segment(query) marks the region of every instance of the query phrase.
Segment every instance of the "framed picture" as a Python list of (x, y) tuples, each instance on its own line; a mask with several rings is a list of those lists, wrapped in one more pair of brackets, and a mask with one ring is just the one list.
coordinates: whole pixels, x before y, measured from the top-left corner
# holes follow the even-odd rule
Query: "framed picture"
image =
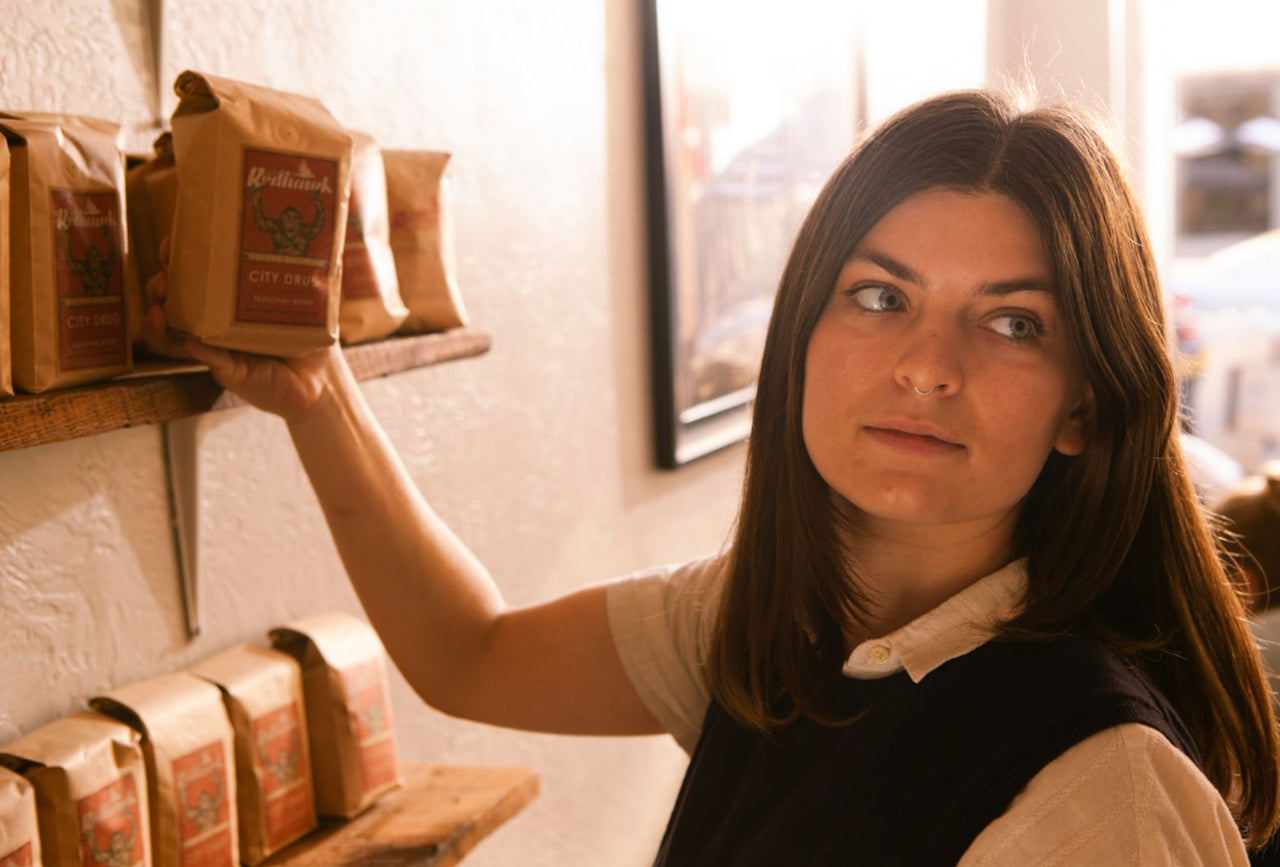
[(783, 4), (754, 0), (642, 0), (647, 192), (649, 213), (653, 378), (658, 465), (671, 469), (739, 441), (747, 434), (762, 350), (776, 288), (797, 230), (823, 183), (855, 141), (858, 111), (857, 29), (846, 5), (796, 0)]

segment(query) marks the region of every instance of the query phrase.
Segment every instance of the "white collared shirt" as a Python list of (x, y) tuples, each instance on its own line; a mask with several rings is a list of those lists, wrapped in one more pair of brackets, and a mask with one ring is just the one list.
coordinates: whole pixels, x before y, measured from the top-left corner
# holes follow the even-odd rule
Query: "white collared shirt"
[[(1200, 770), (1160, 733), (1137, 723), (1111, 727), (1084, 740), (1042, 768), (1002, 814), (977, 837), (960, 862), (963, 867), (1018, 867), (1087, 864), (1091, 867), (1166, 865), (1248, 865), (1245, 850), (1227, 805)], [(723, 558), (715, 557), (634, 574), (608, 586), (609, 621), (622, 662), (643, 702), (688, 753), (693, 750), (710, 696), (703, 673), (716, 616)], [(857, 645), (842, 668), (847, 677), (882, 678), (904, 670), (915, 683), (948, 661), (976, 649), (991, 637), (993, 627), (1019, 610), (1026, 586), (1025, 562), (1017, 560), (979, 581), (892, 633)]]

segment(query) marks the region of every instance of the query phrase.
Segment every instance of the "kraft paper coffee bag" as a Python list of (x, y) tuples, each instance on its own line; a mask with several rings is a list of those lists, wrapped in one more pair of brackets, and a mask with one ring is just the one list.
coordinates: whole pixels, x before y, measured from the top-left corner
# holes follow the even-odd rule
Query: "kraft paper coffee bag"
[(385, 664), (385, 651), (372, 627), (354, 616), (335, 612), (302, 619), (271, 631), (273, 645), (297, 659), (302, 668), (317, 806), (321, 816), (353, 817), (402, 783), (393, 729)]
[(150, 867), (153, 863), (150, 842), (146, 774), (138, 733), (130, 727), (97, 713), (79, 712), (53, 722), (0, 749), (0, 763), (25, 777), (35, 790), (42, 861), (48, 867)]
[(10, 327), (10, 182), (10, 160), (7, 142), (0, 135), (0, 334), (4, 339), (0, 340), (0, 395), (13, 395), (13, 388), (11, 370)]
[(129, 254), (124, 196), (124, 158), (118, 142), (119, 126), (103, 121), (72, 116), (31, 114), (20, 117), (0, 115), (0, 126), (10, 150), (10, 306), (13, 379), (16, 387), (33, 393), (98, 380), (129, 371), (132, 359), (126, 327), (124, 296), (130, 277), (125, 265)]
[(236, 763), (241, 860), (253, 866), (312, 830), (317, 824), (303, 694), (301, 670), (297, 661), (285, 653), (245, 643), (208, 658), (188, 670), (220, 687), (235, 734)]
[(0, 767), (0, 867), (38, 867), (42, 862), (38, 830), (36, 801), (33, 788), (21, 775)]
[(90, 706), (139, 730), (146, 763), (152, 847), (157, 864), (179, 867), (235, 867), (239, 862), (232, 731), (217, 687), (187, 673), (172, 673), (122, 687), (91, 699)]
[(467, 316), (455, 279), (453, 221), (449, 198), (448, 168), (451, 155), (445, 152), (427, 151), (383, 150), (391, 228), (391, 245), (398, 273), (401, 296), (410, 313), (400, 330), (405, 333), (446, 330), (466, 324)]
[(178, 183), (168, 280), (167, 318), (171, 327), (217, 346), (276, 356), (293, 356), (331, 344), (337, 339), (342, 255), (347, 217), (352, 139), (318, 100), (187, 70), (174, 83), (180, 101), (171, 119)]
[(355, 143), (352, 160), (350, 204), (343, 258), (342, 295), (340, 310), (340, 337), (346, 344), (388, 336), (397, 330), (409, 314), (400, 297), (397, 272), (389, 241), (389, 223), (384, 166), (379, 148), (371, 137), (363, 133), (351, 132)]
[(126, 175), (126, 196), (131, 256), (134, 273), (131, 290), (126, 296), (126, 308), (129, 338), (135, 345), (141, 341), (141, 326), (146, 307), (145, 288), (148, 281), (161, 270), (160, 243), (171, 231), (177, 192), (177, 179), (171, 133), (165, 131), (153, 142), (154, 155), (128, 171)]

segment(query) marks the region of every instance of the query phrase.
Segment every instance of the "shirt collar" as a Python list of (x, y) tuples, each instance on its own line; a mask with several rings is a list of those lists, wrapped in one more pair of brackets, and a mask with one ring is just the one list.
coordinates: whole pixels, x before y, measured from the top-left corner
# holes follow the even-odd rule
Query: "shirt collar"
[(994, 634), (996, 627), (1016, 614), (1023, 604), (1027, 583), (1026, 558), (1017, 560), (982, 578), (924, 614), (885, 636), (864, 641), (854, 648), (843, 667), (844, 674), (853, 678), (870, 679), (886, 677), (903, 670), (917, 683), (936, 668), (981, 646)]

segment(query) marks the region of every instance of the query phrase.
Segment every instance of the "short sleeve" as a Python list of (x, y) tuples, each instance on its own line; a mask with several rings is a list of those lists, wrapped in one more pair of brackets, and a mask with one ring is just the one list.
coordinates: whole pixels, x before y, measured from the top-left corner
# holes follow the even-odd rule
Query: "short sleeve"
[(977, 837), (960, 862), (960, 867), (1067, 867), (1078, 864), (1136, 867), (1247, 867), (1248, 855), (1227, 805), (1203, 773), (1161, 733), (1135, 722), (1103, 730), (1079, 743), (1041, 770), (1002, 814)]
[(606, 595), (608, 618), (613, 639), (626, 673), (646, 707), (686, 752), (693, 752), (710, 698), (704, 671), (718, 609), (725, 557), (718, 555), (675, 566), (662, 567), (630, 575), (607, 585)]

